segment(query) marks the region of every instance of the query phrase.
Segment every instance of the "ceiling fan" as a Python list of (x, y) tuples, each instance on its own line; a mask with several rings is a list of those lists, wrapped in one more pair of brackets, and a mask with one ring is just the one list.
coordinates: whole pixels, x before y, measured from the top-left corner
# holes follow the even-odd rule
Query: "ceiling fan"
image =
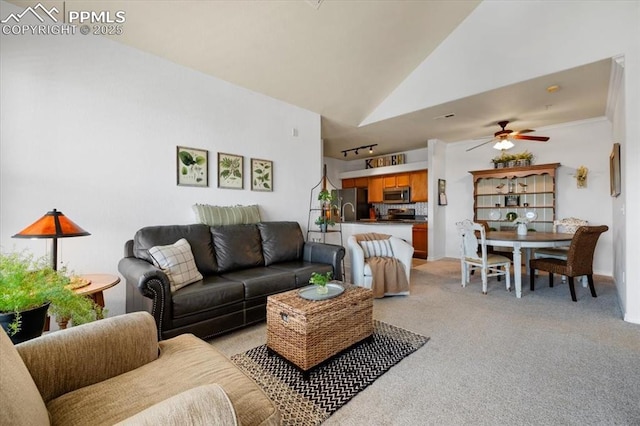
[(508, 139), (515, 139), (537, 141), (541, 142), (545, 142), (549, 140), (549, 137), (537, 136), (532, 136), (522, 135), (525, 133), (530, 133), (536, 131), (531, 129), (526, 129), (518, 131), (514, 131), (505, 128), (508, 125), (509, 121), (501, 121), (497, 123), (501, 128), (501, 130), (495, 133), (493, 138), (473, 147), (466, 150), (467, 152), (487, 144), (494, 141), (502, 142)]

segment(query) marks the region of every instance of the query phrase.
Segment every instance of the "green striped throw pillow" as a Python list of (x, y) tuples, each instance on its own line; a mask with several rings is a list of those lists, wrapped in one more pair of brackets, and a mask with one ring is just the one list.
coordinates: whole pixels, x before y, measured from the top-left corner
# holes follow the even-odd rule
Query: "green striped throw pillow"
[(197, 222), (211, 226), (242, 224), (253, 224), (261, 221), (258, 205), (242, 206), (218, 206), (203, 204), (195, 204), (193, 207), (196, 217)]

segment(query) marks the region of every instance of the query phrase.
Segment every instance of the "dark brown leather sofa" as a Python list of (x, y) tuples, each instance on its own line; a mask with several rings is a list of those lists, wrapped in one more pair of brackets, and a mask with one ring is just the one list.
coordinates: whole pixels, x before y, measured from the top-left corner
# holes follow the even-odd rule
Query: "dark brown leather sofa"
[[(207, 338), (266, 319), (266, 302), (267, 296), (307, 285), (312, 272), (332, 272), (335, 279), (342, 280), (341, 263), (346, 251), (343, 246), (305, 241), (298, 222), (261, 222), (256, 224), (242, 225), (209, 226), (198, 224), (142, 227), (125, 245), (125, 257), (119, 262), (118, 269), (125, 279), (127, 288), (126, 312), (146, 310), (154, 316), (160, 339), (165, 339), (184, 333), (192, 333), (201, 338)], [(197, 268), (205, 278), (171, 293), (169, 280), (164, 272), (153, 265), (148, 250), (155, 246), (172, 244), (184, 237), (191, 246)]]

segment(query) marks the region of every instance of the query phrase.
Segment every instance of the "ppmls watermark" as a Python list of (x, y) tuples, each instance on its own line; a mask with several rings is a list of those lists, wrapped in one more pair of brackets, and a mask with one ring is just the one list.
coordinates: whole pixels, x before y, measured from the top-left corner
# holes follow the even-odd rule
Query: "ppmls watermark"
[(62, 2), (62, 12), (55, 6), (48, 9), (41, 3), (28, 7), (19, 13), (11, 13), (0, 21), (2, 25), (2, 35), (74, 35), (78, 32), (83, 35), (119, 35), (123, 33), (124, 29), (123, 25), (126, 21), (126, 12), (122, 10), (110, 11), (66, 10), (66, 2)]

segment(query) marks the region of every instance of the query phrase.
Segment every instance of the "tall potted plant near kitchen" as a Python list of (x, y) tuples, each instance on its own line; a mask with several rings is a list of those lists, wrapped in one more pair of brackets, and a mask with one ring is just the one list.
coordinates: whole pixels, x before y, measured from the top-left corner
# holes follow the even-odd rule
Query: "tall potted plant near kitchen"
[(334, 199), (333, 195), (328, 189), (324, 188), (319, 192), (318, 197), (321, 207), (321, 215), (315, 220), (315, 224), (319, 226), (322, 232), (326, 232), (328, 226), (332, 226), (336, 223), (331, 219), (331, 203)]
[(14, 343), (19, 343), (41, 335), (43, 331), (46, 319), (48, 313), (58, 317), (71, 318), (74, 324), (88, 323), (96, 318), (96, 313), (100, 308), (95, 306), (92, 300), (76, 293), (71, 288), (71, 279), (65, 275), (66, 269), (57, 271), (52, 269), (46, 259), (35, 259), (32, 255), (23, 252), (19, 253), (0, 253), (0, 323)]

